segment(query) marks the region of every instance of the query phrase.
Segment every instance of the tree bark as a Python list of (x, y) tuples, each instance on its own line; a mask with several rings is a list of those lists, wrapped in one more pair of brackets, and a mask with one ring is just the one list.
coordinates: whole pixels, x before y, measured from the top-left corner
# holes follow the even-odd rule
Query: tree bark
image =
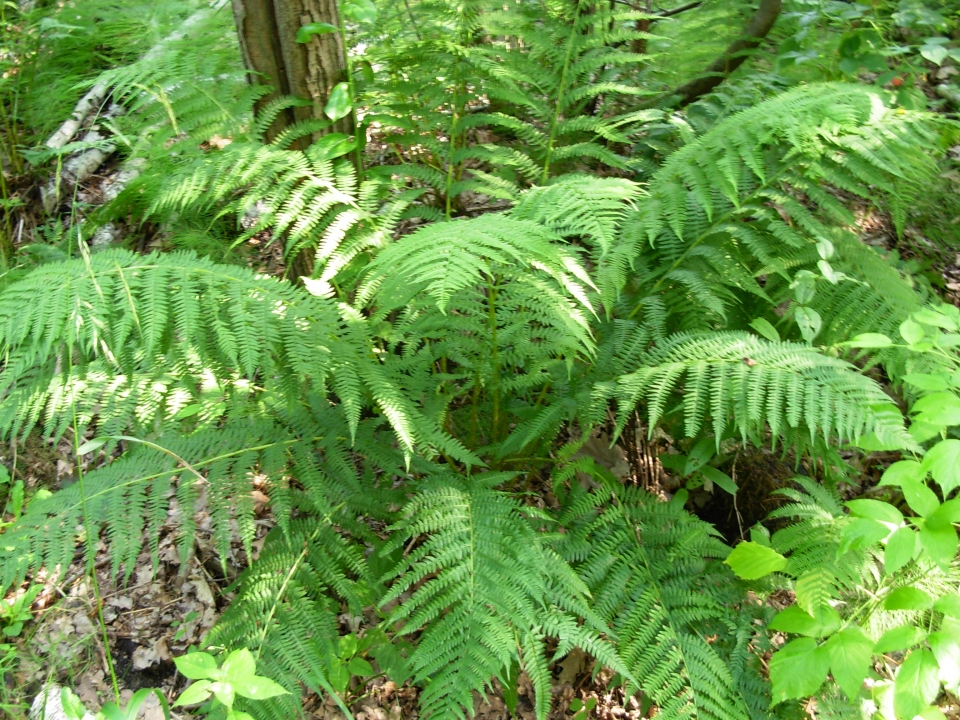
[(772, 28), (782, 9), (782, 0), (761, 0), (760, 5), (745, 29), (744, 35), (733, 41), (719, 58), (712, 63), (700, 76), (676, 89), (672, 94), (679, 97), (679, 106), (686, 106), (707, 94), (720, 84), (747, 59), (749, 51), (757, 48)]
[[(267, 141), (273, 140), (286, 128), (301, 120), (325, 118), (323, 112), (331, 91), (336, 84), (347, 80), (345, 50), (339, 33), (313, 35), (307, 43), (296, 43), (297, 30), (304, 25), (315, 22), (328, 23), (339, 27), (340, 21), (336, 0), (232, 0), (242, 54), (251, 83), (272, 86), (272, 92), (258, 101), (256, 110), (260, 111), (273, 100), (283, 95), (293, 95), (311, 101), (309, 106), (289, 108), (280, 114), (267, 131)], [(334, 123), (326, 130), (313, 133), (314, 140), (328, 132), (353, 133), (352, 117), (348, 115)]]

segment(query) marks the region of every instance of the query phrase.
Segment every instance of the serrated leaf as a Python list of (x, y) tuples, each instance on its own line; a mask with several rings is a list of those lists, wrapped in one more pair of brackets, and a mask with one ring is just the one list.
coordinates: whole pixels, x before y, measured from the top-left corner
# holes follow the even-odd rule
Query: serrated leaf
[(789, 699), (801, 698), (814, 694), (820, 687), (828, 674), (830, 663), (829, 653), (824, 646), (818, 646), (815, 640), (808, 638), (800, 638), (787, 643), (771, 657), (769, 671), (772, 684), (772, 703), (776, 704)]
[(955, 488), (960, 487), (960, 440), (954, 439), (947, 439), (939, 442), (929, 449), (923, 459), (921, 465), (925, 472), (930, 472), (941, 488), (945, 499)]
[(916, 532), (911, 527), (899, 527), (890, 537), (887, 542), (884, 553), (884, 569), (887, 574), (892, 574), (904, 567), (912, 560), (916, 552), (917, 542)]
[(830, 656), (830, 668), (836, 682), (851, 700), (856, 698), (869, 671), (873, 652), (873, 642), (860, 627), (854, 625), (843, 629), (828, 640), (826, 646)]
[(884, 633), (874, 646), (874, 652), (882, 654), (898, 651), (906, 650), (920, 643), (927, 636), (927, 632), (912, 625), (904, 625), (892, 629)]
[(935, 657), (931, 651), (924, 649), (919, 649), (911, 652), (899, 669), (894, 685), (894, 706), (897, 713), (901, 718), (913, 718), (933, 702), (939, 692), (938, 666)]
[(747, 580), (758, 579), (773, 572), (783, 570), (787, 564), (787, 559), (773, 549), (754, 542), (747, 541), (738, 544), (724, 562), (740, 577)]
[(888, 610), (926, 610), (933, 606), (933, 600), (928, 593), (918, 588), (911, 586), (906, 586), (895, 589), (884, 601), (884, 607)]

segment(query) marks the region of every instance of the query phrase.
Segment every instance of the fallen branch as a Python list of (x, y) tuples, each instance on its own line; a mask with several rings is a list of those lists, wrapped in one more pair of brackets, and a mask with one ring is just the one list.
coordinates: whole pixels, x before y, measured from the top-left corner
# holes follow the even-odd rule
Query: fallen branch
[(716, 60), (698, 77), (674, 90), (670, 95), (679, 96), (679, 105), (683, 107), (697, 100), (710, 92), (719, 85), (747, 59), (751, 50), (756, 49), (771, 30), (782, 9), (782, 0), (761, 0), (760, 4), (745, 30), (744, 35), (730, 43), (722, 55)]

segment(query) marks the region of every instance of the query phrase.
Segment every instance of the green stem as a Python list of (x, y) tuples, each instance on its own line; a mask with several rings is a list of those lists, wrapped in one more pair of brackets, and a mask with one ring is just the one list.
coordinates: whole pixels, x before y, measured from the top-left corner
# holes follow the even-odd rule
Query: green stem
[(460, 114), (459, 103), (460, 63), (460, 46), (464, 45), (463, 34), (463, 19), (464, 9), (462, 3), (459, 9), (457, 47), (453, 71), (453, 99), (451, 112), (452, 116), (449, 135), (449, 145), (445, 191), (445, 218), (450, 221), (452, 210), (452, 203), (451, 192), (454, 176), (454, 168), (453, 157), (456, 147), (457, 128)]
[(492, 281), (488, 281), (489, 296), (488, 305), (488, 315), (490, 328), (491, 358), (493, 367), (492, 380), (492, 442), (497, 442), (499, 438), (500, 416), (500, 390), (499, 386), (500, 374), (497, 335), (497, 320), (496, 309), (497, 289)]
[(361, 134), (357, 113), (357, 95), (355, 85), (352, 62), (349, 53), (345, 28), (342, 16), (338, 12), (338, 28), (343, 48), (347, 75), (347, 79), (351, 102), (351, 116), (355, 134), (355, 163), (358, 177), (363, 175), (363, 163)]
[[(104, 645), (104, 655), (117, 705), (121, 703), (119, 688), (103, 613), (103, 606), (96, 568), (96, 545), (88, 511), (85, 489), (82, 457), (79, 452), (80, 433), (77, 412), (77, 402), (71, 402), (73, 435), (73, 450), (76, 462), (81, 511), (83, 519), (85, 542), (87, 549), (87, 564), (94, 596), (98, 620)], [(69, 377), (73, 378), (73, 337), (68, 337), (67, 353)], [(75, 378), (70, 391), (76, 392), (76, 383)]]
[(716, 227), (730, 219), (737, 213), (741, 212), (759, 192), (769, 187), (785, 172), (790, 168), (789, 162), (785, 164), (766, 182), (755, 190), (738, 206), (733, 207), (721, 216), (714, 222), (690, 244), (662, 275), (629, 314), (627, 319), (632, 319), (642, 308), (646, 299), (658, 291), (662, 286), (667, 277), (683, 263), (694, 249), (708, 237), (714, 233)]
[(570, 33), (567, 44), (565, 58), (562, 70), (555, 110), (551, 123), (541, 183), (545, 184), (548, 179), (552, 153), (559, 119), (563, 106), (563, 102), (567, 81), (567, 77), (575, 40), (577, 35), (580, 10), (580, 4), (578, 0)]

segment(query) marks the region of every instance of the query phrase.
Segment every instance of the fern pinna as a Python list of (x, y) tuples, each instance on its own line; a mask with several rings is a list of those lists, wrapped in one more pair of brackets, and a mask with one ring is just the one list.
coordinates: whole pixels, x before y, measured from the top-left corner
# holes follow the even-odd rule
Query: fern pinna
[[(129, 575), (144, 540), (155, 555), (158, 529), (175, 500), (184, 553), (193, 544), (192, 509), (203, 500), (211, 510), (217, 548), (226, 554), (234, 531), (252, 557), (252, 476), (265, 477), (278, 526), (240, 581), (239, 595), (207, 642), (257, 647), (266, 671), (295, 695), (244, 708), (259, 717), (290, 717), (300, 687), (336, 694), (337, 608), (380, 607), (382, 643), (411, 644), (410, 655), (383, 662), (421, 686), (423, 713), (440, 718), (468, 716), (478, 694), (527, 674), (536, 692), (537, 717), (549, 714), (551, 663), (577, 646), (617, 673), (629, 691), (639, 690), (661, 718), (764, 718), (767, 690), (747, 650), (761, 642), (739, 584), (718, 564), (727, 551), (714, 532), (680, 507), (620, 486), (587, 493), (572, 471), (564, 475), (560, 510), (526, 502), (543, 469), (571, 459), (559, 448), (604, 426), (617, 434), (638, 411), (652, 433), (661, 425), (675, 435), (789, 446), (798, 453), (875, 434), (890, 446), (914, 447), (898, 410), (879, 386), (829, 346), (816, 347), (796, 320), (817, 313), (829, 327), (819, 338), (833, 346), (877, 322), (900, 322), (892, 297), (924, 302), (899, 269), (845, 236), (850, 217), (840, 197), (876, 195), (897, 214), (933, 167), (921, 158), (932, 145), (937, 124), (923, 114), (892, 111), (868, 88), (824, 84), (794, 90), (726, 119), (669, 157), (644, 186), (626, 179), (567, 175), (528, 190), (505, 186), (512, 208), (396, 232), (417, 198), (382, 180), (364, 178), (317, 146), (303, 151), (263, 145), (253, 131), (223, 148), (192, 152), (133, 186), (149, 216), (173, 224), (183, 214), (216, 222), (227, 214), (252, 233), (273, 232), (291, 256), (308, 248), (315, 260), (311, 277), (279, 280), (185, 252), (144, 255), (114, 249), (41, 266), (0, 291), (0, 430), (6, 435), (78, 433), (105, 441), (84, 449), (104, 465), (85, 474), (85, 482), (31, 503), (0, 545), (5, 589), (41, 566), (68, 562), (84, 507), (110, 541), (114, 572)], [(575, 38), (571, 78), (588, 78), (587, 67), (619, 67), (587, 32)], [(556, 127), (557, 138), (601, 131), (572, 121)], [(879, 359), (895, 375), (907, 366), (893, 350)], [(571, 86), (565, 110), (596, 96)], [(550, 166), (566, 157), (556, 145)]]

